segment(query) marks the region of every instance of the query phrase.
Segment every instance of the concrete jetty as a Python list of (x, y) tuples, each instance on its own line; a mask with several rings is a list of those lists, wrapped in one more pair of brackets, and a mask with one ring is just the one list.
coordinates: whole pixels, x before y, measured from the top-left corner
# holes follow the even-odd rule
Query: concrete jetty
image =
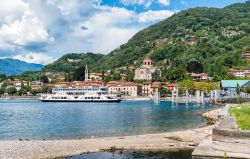
[(215, 127), (213, 128), (212, 135), (211, 137), (202, 141), (192, 154), (193, 155), (193, 159), (225, 159), (223, 158), (232, 159), (250, 159), (250, 131), (244, 130), (239, 130), (237, 126), (235, 118), (229, 115), (228, 110), (229, 112), (230, 105), (227, 105), (220, 113), (220, 117), (219, 121)]

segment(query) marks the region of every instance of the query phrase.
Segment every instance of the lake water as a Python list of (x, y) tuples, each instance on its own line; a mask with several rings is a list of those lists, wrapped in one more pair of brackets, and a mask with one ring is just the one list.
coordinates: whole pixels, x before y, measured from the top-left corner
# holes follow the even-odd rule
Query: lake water
[(207, 122), (198, 115), (213, 108), (213, 105), (198, 106), (194, 104), (187, 106), (180, 104), (178, 106), (174, 106), (169, 102), (163, 102), (160, 104), (154, 104), (153, 102), (139, 101), (115, 103), (43, 103), (39, 101), (35, 101), (29, 100), (25, 101), (19, 100), (0, 100), (0, 140), (18, 140), (19, 138), (26, 139), (72, 139), (100, 137), (129, 135), (153, 133), (158, 133), (198, 127), (203, 125)]
[(65, 158), (68, 159), (192, 159), (192, 155), (191, 155), (193, 150), (181, 150), (183, 151), (173, 152), (149, 152), (131, 151), (122, 151), (124, 152), (118, 151), (114, 153), (108, 152), (102, 152), (86, 154), (81, 155), (72, 157)]

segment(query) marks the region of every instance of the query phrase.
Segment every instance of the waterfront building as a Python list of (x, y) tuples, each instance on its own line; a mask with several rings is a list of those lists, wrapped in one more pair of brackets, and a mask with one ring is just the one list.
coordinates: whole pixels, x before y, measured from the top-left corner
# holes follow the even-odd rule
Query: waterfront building
[(250, 80), (221, 80), (220, 84), (221, 90), (222, 90), (229, 93), (229, 94), (236, 93), (237, 87), (238, 84), (239, 86), (239, 87), (243, 89), (250, 86)]
[(156, 91), (158, 91), (161, 86), (161, 82), (143, 82), (142, 87), (142, 95), (147, 96), (153, 96)]
[(131, 82), (121, 82), (111, 81), (113, 82), (108, 82), (106, 86), (107, 86), (109, 94), (119, 94), (127, 96), (131, 96), (135, 97), (139, 95), (140, 93), (141, 95), (141, 86), (142, 85)]
[(31, 82), (30, 83), (31, 89), (33, 90), (37, 90), (42, 89), (44, 85), (43, 82), (37, 81), (33, 81)]
[(168, 83), (164, 82), (143, 82), (142, 85), (142, 95), (147, 96), (153, 96), (156, 91), (159, 91), (160, 88), (164, 88), (171, 91), (172, 90), (178, 86), (175, 84)]
[(21, 81), (17, 79), (15, 79), (15, 80), (10, 82), (10, 84), (14, 86), (17, 90), (19, 90), (23, 87), (21, 86), (27, 86), (29, 84), (28, 81)]
[(176, 87), (177, 89), (177, 84), (169, 83), (167, 85), (167, 89), (171, 91), (175, 89)]
[(159, 68), (158, 67), (154, 67), (153, 64), (152, 60), (148, 58), (143, 60), (143, 64), (138, 68), (135, 71), (135, 75), (134, 79), (137, 80), (148, 80), (148, 81), (152, 80), (152, 74), (156, 72), (157, 70), (159, 73), (161, 77), (161, 72)]

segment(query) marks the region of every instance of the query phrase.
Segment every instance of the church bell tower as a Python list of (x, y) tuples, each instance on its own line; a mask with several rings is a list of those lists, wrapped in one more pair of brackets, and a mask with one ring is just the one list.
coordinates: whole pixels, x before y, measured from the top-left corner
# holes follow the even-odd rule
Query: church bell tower
[(86, 63), (85, 72), (85, 81), (86, 83), (89, 79), (89, 73), (88, 68)]

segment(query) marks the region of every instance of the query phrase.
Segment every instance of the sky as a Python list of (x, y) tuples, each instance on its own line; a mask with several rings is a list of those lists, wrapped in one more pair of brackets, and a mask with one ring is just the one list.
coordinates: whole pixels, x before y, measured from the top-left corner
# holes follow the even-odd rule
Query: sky
[(139, 31), (149, 26), (169, 17), (182, 10), (195, 7), (213, 7), (220, 8), (238, 2), (245, 2), (245, 0), (157, 0), (0, 0), (0, 58), (12, 58), (22, 60), (31, 63), (46, 64), (51, 63), (58, 58), (67, 53), (79, 53), (90, 52), (106, 54), (125, 43)]

